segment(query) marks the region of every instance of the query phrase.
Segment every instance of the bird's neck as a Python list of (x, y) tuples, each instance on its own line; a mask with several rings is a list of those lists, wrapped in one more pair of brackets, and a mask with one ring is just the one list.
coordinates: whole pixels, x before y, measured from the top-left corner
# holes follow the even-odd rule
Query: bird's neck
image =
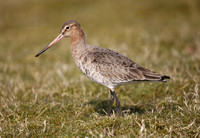
[(72, 48), (76, 48), (80, 46), (84, 46), (85, 44), (85, 35), (84, 31), (80, 28), (78, 29), (71, 34), (71, 44)]
[(71, 35), (71, 50), (72, 56), (74, 59), (74, 61), (78, 60), (84, 50), (86, 46), (85, 41), (85, 34), (81, 28), (77, 29), (79, 30), (74, 31)]

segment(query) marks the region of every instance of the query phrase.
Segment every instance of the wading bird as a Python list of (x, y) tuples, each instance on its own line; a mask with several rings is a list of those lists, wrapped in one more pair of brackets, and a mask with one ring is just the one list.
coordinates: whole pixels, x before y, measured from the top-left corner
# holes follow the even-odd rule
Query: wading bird
[(108, 111), (108, 115), (111, 115), (112, 106), (115, 98), (116, 102), (117, 112), (120, 117), (122, 114), (119, 100), (114, 90), (116, 86), (134, 83), (139, 82), (155, 82), (159, 81), (162, 82), (166, 82), (165, 78), (166, 79), (170, 79), (170, 76), (161, 75), (148, 69), (142, 67), (134, 62), (128, 58), (119, 53), (109, 49), (104, 48), (86, 44), (85, 41), (85, 34), (79, 23), (72, 20), (65, 22), (62, 27), (59, 35), (47, 46), (42, 50), (35, 56), (37, 57), (63, 38), (66, 37), (71, 37), (71, 51), (74, 61), (77, 66), (87, 77), (96, 82), (110, 89), (110, 101)]

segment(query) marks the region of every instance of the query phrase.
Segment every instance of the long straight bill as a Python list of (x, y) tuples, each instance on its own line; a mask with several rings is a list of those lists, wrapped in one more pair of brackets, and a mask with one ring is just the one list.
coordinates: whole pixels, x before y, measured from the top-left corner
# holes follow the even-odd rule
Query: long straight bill
[(48, 49), (53, 46), (53, 45), (59, 41), (63, 38), (65, 37), (63, 36), (65, 35), (59, 34), (50, 44), (43, 49), (36, 55), (34, 56), (37, 57), (43, 53)]

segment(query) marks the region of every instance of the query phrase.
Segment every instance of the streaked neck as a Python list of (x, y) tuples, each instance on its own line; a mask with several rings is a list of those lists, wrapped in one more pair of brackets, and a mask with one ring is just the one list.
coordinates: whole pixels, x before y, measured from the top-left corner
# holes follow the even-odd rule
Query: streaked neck
[(84, 46), (85, 44), (85, 35), (84, 31), (80, 28), (78, 29), (71, 34), (71, 45), (72, 47), (81, 46), (79, 45)]

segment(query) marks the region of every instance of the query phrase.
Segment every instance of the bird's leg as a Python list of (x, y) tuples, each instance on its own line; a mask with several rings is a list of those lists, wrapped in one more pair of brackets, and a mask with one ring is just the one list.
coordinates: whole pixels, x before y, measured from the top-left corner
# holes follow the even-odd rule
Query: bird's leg
[(121, 107), (120, 106), (120, 102), (115, 92), (113, 91), (114, 92), (114, 96), (116, 100), (116, 103), (118, 116), (122, 116)]
[(112, 108), (112, 107), (114, 100), (114, 96), (115, 92), (111, 90), (110, 91), (110, 102), (109, 100), (110, 104), (109, 102), (108, 116), (110, 116)]
[(114, 100), (115, 99), (116, 99), (116, 103), (118, 116), (122, 116), (121, 107), (120, 106), (120, 102), (115, 92), (111, 90), (110, 91), (110, 101), (108, 113), (108, 115), (109, 117), (111, 113), (112, 107)]

